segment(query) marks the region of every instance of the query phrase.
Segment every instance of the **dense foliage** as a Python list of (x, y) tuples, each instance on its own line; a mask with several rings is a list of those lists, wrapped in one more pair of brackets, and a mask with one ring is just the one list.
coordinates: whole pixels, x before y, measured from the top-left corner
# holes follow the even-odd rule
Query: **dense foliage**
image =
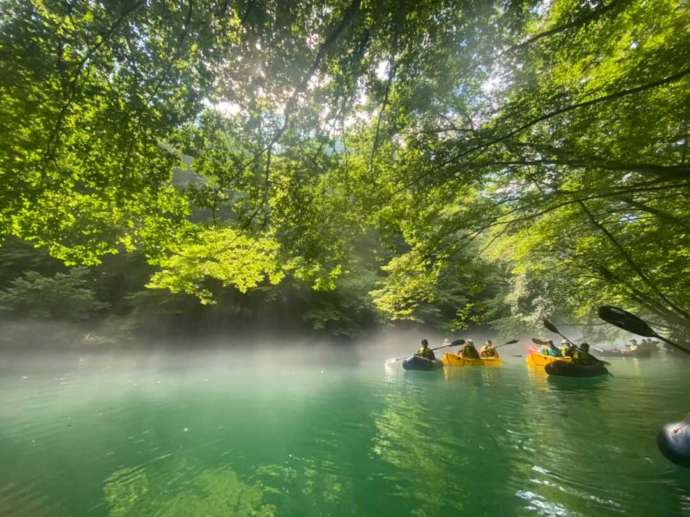
[[(64, 314), (77, 319), (107, 311), (135, 315), (154, 311), (197, 319), (290, 313), (318, 330), (351, 335), (385, 320), (408, 319), (454, 331), (490, 324), (510, 331), (536, 327), (543, 316), (593, 324), (596, 305), (611, 302), (639, 312), (683, 337), (690, 326), (690, 166), (688, 159), (690, 100), (690, 10), (685, 0), (419, 1), (168, 1), (149, 3), (133, 0), (62, 2), (51, 0), (0, 0), (0, 239), (5, 239), (4, 256), (15, 256), (19, 242), (27, 242), (69, 266), (89, 267), (66, 272), (36, 251), (2, 270), (4, 309), (19, 311), (21, 294), (60, 288), (76, 308)], [(84, 294), (88, 274), (94, 298)]]

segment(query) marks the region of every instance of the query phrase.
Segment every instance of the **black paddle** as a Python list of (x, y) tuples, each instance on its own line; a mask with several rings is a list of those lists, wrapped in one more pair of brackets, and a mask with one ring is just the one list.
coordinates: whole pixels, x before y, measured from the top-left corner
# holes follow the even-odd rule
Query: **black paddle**
[[(575, 343), (567, 337), (560, 332), (555, 325), (545, 318), (543, 321), (544, 327), (553, 332), (557, 334), (563, 338), (569, 343), (575, 346), (578, 350), (582, 351), (581, 347)], [(589, 354), (593, 358), (600, 363), (607, 365), (610, 365), (610, 363), (599, 359)]]
[(613, 325), (632, 333), (645, 337), (655, 338), (661, 340), (669, 345), (686, 353), (690, 354), (690, 351), (682, 346), (663, 337), (656, 332), (644, 321), (635, 315), (629, 312), (614, 306), (603, 306), (598, 309), (598, 313), (601, 319)]
[[(465, 343), (465, 339), (456, 339), (450, 343), (429, 349), (432, 351), (435, 351), (441, 349), (449, 347), (461, 345)], [(402, 360), (411, 356), (407, 355), (401, 357), (390, 359), (386, 362), (390, 362), (390, 363)], [(431, 359), (424, 358), (421, 356), (417, 356), (429, 360)]]

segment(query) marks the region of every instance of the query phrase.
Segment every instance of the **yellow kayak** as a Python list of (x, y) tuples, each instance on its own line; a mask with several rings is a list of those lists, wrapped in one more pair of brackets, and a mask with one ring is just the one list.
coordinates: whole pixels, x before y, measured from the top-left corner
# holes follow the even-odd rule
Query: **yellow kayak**
[(501, 360), (499, 356), (494, 357), (474, 359), (467, 358), (463, 358), (455, 354), (449, 353), (443, 354), (442, 363), (446, 366), (450, 367), (463, 366), (498, 366), (501, 364)]
[(442, 358), (442, 362), (444, 366), (464, 366), (465, 364), (464, 359), (455, 354), (449, 353), (445, 353)]
[(562, 361), (568, 363), (572, 362), (572, 358), (565, 356), (550, 356), (541, 354), (535, 351), (531, 351), (526, 357), (526, 361), (529, 366), (544, 367), (549, 364), (555, 361)]
[(497, 355), (493, 357), (486, 357), (479, 359), (482, 361), (482, 365), (485, 366), (500, 366), (502, 362), (501, 357)]

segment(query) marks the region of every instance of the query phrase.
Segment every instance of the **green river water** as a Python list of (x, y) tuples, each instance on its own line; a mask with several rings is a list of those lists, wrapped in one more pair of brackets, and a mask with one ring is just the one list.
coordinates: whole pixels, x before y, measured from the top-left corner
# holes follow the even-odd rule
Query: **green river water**
[(147, 356), (69, 355), (58, 360), (6, 354), (0, 355), (0, 515), (23, 517), (60, 516), (275, 516), (618, 515), (653, 516), (690, 515), (690, 470), (671, 465), (656, 450), (655, 435), (662, 424), (683, 418), (690, 410), (690, 362), (674, 357), (612, 360), (612, 378), (556, 382), (526, 368), (523, 358), (506, 357), (502, 368), (462, 368), (432, 372), (404, 372), (398, 364), (386, 368), (382, 357), (333, 362), (325, 356), (306, 363), (267, 353), (246, 357), (228, 353), (200, 354), (168, 359)]

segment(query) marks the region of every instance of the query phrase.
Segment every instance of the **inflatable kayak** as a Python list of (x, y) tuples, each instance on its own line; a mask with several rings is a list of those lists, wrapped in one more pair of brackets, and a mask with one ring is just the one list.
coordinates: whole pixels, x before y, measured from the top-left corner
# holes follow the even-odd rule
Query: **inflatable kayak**
[(665, 425), (657, 435), (657, 444), (660, 450), (665, 457), (674, 463), (683, 467), (690, 468), (690, 414), (684, 421), (672, 423)]
[(452, 353), (445, 353), (442, 359), (443, 366), (498, 366), (501, 364), (501, 360), (499, 356), (487, 358), (472, 359), (468, 358), (464, 358)]
[(542, 367), (557, 361), (565, 363), (571, 363), (573, 358), (566, 356), (554, 356), (544, 355), (540, 353), (533, 349), (532, 348), (526, 358), (526, 361), (529, 366)]
[(553, 376), (578, 377), (594, 377), (608, 374), (608, 371), (603, 364), (600, 363), (591, 365), (581, 365), (570, 362), (568, 362), (557, 360), (546, 365), (545, 370), (548, 375)]
[[(500, 366), (501, 362), (502, 362), (500, 356), (497, 355), (493, 357), (483, 357), (478, 360), (481, 362), (481, 366)], [(476, 360), (476, 359), (472, 360), (474, 365)]]
[(442, 358), (442, 362), (444, 366), (455, 366), (460, 367), (465, 365), (464, 359), (456, 354), (450, 353), (445, 353)]
[(412, 370), (425, 371), (434, 370), (442, 367), (443, 363), (438, 360), (432, 360), (428, 359), (418, 356), (412, 356), (402, 361), (403, 369), (408, 370)]

